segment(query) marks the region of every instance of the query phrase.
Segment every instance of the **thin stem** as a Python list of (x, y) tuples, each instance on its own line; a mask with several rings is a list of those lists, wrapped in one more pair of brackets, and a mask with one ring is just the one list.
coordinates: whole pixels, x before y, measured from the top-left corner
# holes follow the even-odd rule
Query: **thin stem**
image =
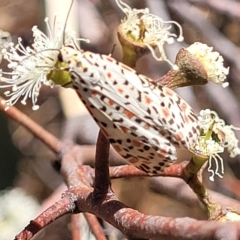
[(197, 155), (193, 155), (192, 159), (189, 162), (184, 169), (184, 175), (183, 177), (186, 182), (187, 182), (196, 175), (207, 161), (208, 161), (209, 157)]
[(44, 143), (54, 152), (58, 154), (66, 145), (66, 144), (62, 142), (57, 138), (51, 134), (38, 124), (31, 119), (26, 115), (20, 111), (15, 107), (11, 107), (6, 111), (5, 112), (5, 107), (7, 107), (3, 104), (1, 104), (2, 99), (4, 98), (0, 97), (0, 109), (2, 111), (9, 117), (15, 120), (27, 129)]
[(182, 176), (186, 183), (190, 186), (193, 191), (197, 195), (198, 199), (202, 202), (206, 209), (209, 217), (209, 219), (216, 219), (223, 211), (223, 209), (220, 204), (219, 204), (213, 200), (200, 180), (199, 181), (198, 173), (206, 161), (208, 161), (208, 157), (198, 156), (200, 155), (194, 155), (187, 166), (185, 168), (183, 172), (183, 176)]
[(110, 144), (109, 142), (104, 135), (100, 129), (97, 141), (96, 153), (95, 162), (95, 177), (94, 190), (93, 194), (101, 194), (105, 194), (104, 195), (108, 193), (110, 184), (109, 169), (109, 154)]
[(107, 239), (100, 224), (95, 215), (88, 213), (84, 213), (84, 215), (86, 219), (89, 224), (90, 228), (91, 228), (92, 232), (96, 238), (96, 239), (101, 240), (107, 240)]
[(74, 201), (76, 200), (71, 192), (67, 193), (66, 193), (65, 197), (50, 207), (36, 218), (29, 223), (22, 232), (15, 237), (15, 240), (28, 240), (30, 239), (37, 233), (42, 229), (52, 222), (52, 221), (57, 219), (62, 216), (66, 215), (67, 213), (71, 213), (75, 210), (75, 206)]
[[(131, 177), (151, 177), (146, 173), (142, 171), (131, 165), (122, 165), (124, 166), (120, 166), (110, 167), (110, 175), (111, 179)], [(187, 161), (185, 161), (178, 164), (174, 164), (163, 170), (165, 171), (160, 174), (157, 176), (162, 176), (166, 177), (169, 176), (173, 177), (182, 178), (182, 177), (184, 173), (182, 172), (186, 169), (185, 168)]]
[(73, 214), (71, 217), (71, 226), (72, 240), (81, 240), (81, 235), (79, 223), (79, 218), (80, 218), (79, 214)]
[(207, 191), (205, 187), (195, 174), (195, 176), (187, 183), (196, 194), (199, 200), (203, 203), (206, 208), (209, 219), (211, 219), (213, 220), (220, 216), (223, 211), (223, 209), (220, 204), (219, 204), (215, 201), (212, 198)]

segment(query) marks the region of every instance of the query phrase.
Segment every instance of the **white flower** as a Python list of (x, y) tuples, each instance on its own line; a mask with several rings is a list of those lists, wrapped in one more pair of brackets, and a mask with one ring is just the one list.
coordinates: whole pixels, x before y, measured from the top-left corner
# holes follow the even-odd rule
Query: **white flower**
[(0, 192), (0, 230), (1, 228), (0, 235), (0, 239), (5, 240), (14, 239), (15, 235), (21, 231), (29, 222), (33, 218), (34, 218), (39, 208), (39, 205), (36, 200), (26, 194), (23, 190), (19, 188), (15, 188), (15, 189), (3, 191)]
[[(233, 130), (240, 130), (232, 125), (226, 125), (224, 120), (220, 119), (216, 112), (207, 109), (205, 110), (201, 110), (199, 114), (199, 123), (201, 127), (201, 133), (197, 140), (196, 144), (193, 147), (193, 151), (209, 158), (209, 164), (208, 171), (212, 173), (209, 180), (213, 180), (215, 174), (222, 178), (224, 172), (223, 159), (219, 155), (219, 153), (222, 153), (226, 148), (229, 153), (230, 157), (234, 157), (240, 154), (240, 149), (238, 145), (238, 141)], [(212, 165), (215, 165), (215, 169), (214, 171)]]
[[(174, 38), (177, 38), (177, 41), (183, 41), (182, 29), (180, 25), (174, 21), (165, 21), (158, 17), (154, 15), (149, 13), (149, 8), (143, 9), (132, 9), (125, 3), (120, 0), (115, 0), (118, 6), (126, 15), (126, 19), (122, 20), (121, 27), (122, 33), (124, 33), (125, 37), (140, 44), (144, 44), (149, 48), (152, 53), (153, 57), (158, 60), (162, 60), (166, 61), (175, 68), (178, 67), (172, 63), (168, 60), (163, 47), (165, 43), (171, 44), (174, 42)], [(175, 34), (170, 32), (171, 27), (172, 26), (168, 24), (175, 24), (179, 29), (179, 37)], [(159, 58), (154, 49), (157, 48), (160, 54)]]
[(22, 46), (20, 37), (16, 46), (11, 43), (9, 51), (3, 50), (4, 57), (9, 61), (8, 67), (13, 71), (11, 73), (3, 72), (0, 81), (0, 83), (5, 83), (4, 85), (0, 84), (0, 88), (12, 87), (11, 91), (7, 91), (4, 93), (8, 99), (2, 103), (6, 105), (6, 109), (12, 106), (21, 98), (22, 98), (21, 104), (26, 104), (27, 97), (32, 100), (33, 110), (36, 110), (40, 107), (36, 104), (41, 86), (44, 84), (52, 87), (54, 85), (52, 81), (48, 79), (48, 75), (56, 63), (59, 50), (64, 44), (73, 45), (75, 42), (75, 32), (69, 29), (65, 29), (65, 25), (58, 21), (56, 15), (52, 29), (51, 30), (47, 17), (45, 21), (47, 26), (49, 38), (35, 26), (32, 29), (34, 38), (34, 42), (31, 48)]
[(208, 75), (208, 80), (212, 81), (218, 84), (221, 84), (224, 88), (228, 86), (229, 84), (228, 82), (224, 82), (229, 72), (229, 68), (225, 68), (223, 64), (223, 57), (217, 52), (212, 52), (213, 48), (199, 42), (195, 42), (195, 43), (186, 48), (187, 51), (195, 56), (203, 65)]

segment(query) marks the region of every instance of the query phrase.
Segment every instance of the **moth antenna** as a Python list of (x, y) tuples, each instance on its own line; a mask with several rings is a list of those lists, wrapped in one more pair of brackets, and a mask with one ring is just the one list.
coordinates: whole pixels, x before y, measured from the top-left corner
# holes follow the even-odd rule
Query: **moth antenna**
[(67, 25), (67, 24), (70, 14), (74, 1), (75, 0), (72, 0), (68, 11), (64, 25), (63, 32), (63, 46), (65, 43), (65, 33)]

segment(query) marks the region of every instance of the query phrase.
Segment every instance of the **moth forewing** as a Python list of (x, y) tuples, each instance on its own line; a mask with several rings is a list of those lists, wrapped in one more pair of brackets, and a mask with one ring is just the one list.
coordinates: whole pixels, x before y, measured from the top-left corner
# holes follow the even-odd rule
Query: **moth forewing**
[(74, 87), (82, 100), (95, 120), (117, 152), (129, 162), (150, 174), (158, 174), (167, 166), (176, 160), (176, 147), (185, 148), (189, 148), (195, 141), (199, 132), (199, 128), (197, 118), (189, 105), (174, 92), (172, 90), (162, 86), (157, 86), (151, 79), (139, 74), (134, 70), (110, 57), (105, 55), (96, 54), (89, 52), (81, 52), (65, 46), (61, 51), (63, 61), (68, 64)]
[(91, 71), (95, 72), (98, 71), (102, 79), (96, 82), (104, 89), (107, 88), (105, 93), (110, 95), (107, 97), (117, 100), (119, 105), (124, 104), (125, 108), (133, 112), (133, 114), (144, 121), (151, 121), (152, 126), (159, 129), (161, 133), (165, 131), (170, 134), (174, 145), (189, 148), (195, 141), (199, 132), (198, 120), (191, 107), (180, 97), (173, 91), (166, 87), (156, 85), (154, 81), (142, 75), (140, 75), (134, 70), (108, 56), (96, 54), (95, 55), (87, 53), (85, 56), (91, 65)]

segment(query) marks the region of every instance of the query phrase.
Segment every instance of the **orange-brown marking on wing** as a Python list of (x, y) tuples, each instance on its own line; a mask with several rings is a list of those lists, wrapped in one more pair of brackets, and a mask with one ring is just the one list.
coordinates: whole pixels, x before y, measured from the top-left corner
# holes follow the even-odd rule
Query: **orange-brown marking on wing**
[(128, 132), (128, 128), (123, 126), (120, 126), (120, 129), (125, 133), (127, 133)]
[(142, 146), (142, 143), (138, 141), (134, 140), (133, 139), (132, 143), (134, 147), (138, 147)]
[(106, 59), (110, 62), (115, 62), (113, 61), (115, 60), (110, 57), (106, 57)]
[(147, 96), (145, 96), (145, 100), (147, 104), (151, 104), (152, 103), (152, 99)]
[(125, 91), (121, 88), (119, 88), (117, 89), (120, 94), (121, 94)]
[(181, 133), (179, 133), (175, 135), (176, 140), (181, 141), (183, 138), (183, 134)]
[(162, 108), (162, 110), (164, 117), (167, 117), (165, 118), (169, 117), (170, 113), (169, 115), (169, 110), (165, 108)]
[(143, 127), (144, 129), (149, 130), (150, 129), (150, 125), (146, 123)]
[(98, 92), (93, 90), (92, 93), (91, 91), (92, 96), (96, 96), (98, 93)]
[(123, 112), (123, 114), (129, 118), (130, 120), (134, 115), (132, 112), (125, 109)]
[(131, 157), (133, 158), (128, 159), (129, 162), (133, 164), (138, 162), (139, 160), (137, 158)]
[(109, 71), (107, 74), (108, 79), (109, 78), (113, 77), (112, 76), (112, 75)]
[(158, 156), (162, 158), (164, 158), (166, 155), (166, 151), (164, 150), (159, 150), (158, 152)]
[(115, 102), (111, 99), (109, 99), (108, 102), (108, 103), (111, 107)]
[(118, 152), (121, 152), (122, 151), (122, 147), (121, 147), (118, 145), (113, 145), (114, 149)]
[(180, 107), (183, 111), (184, 113), (187, 108), (187, 105), (184, 101), (183, 103), (181, 103)]
[(165, 88), (165, 93), (169, 96), (173, 96), (173, 91), (167, 88)]

